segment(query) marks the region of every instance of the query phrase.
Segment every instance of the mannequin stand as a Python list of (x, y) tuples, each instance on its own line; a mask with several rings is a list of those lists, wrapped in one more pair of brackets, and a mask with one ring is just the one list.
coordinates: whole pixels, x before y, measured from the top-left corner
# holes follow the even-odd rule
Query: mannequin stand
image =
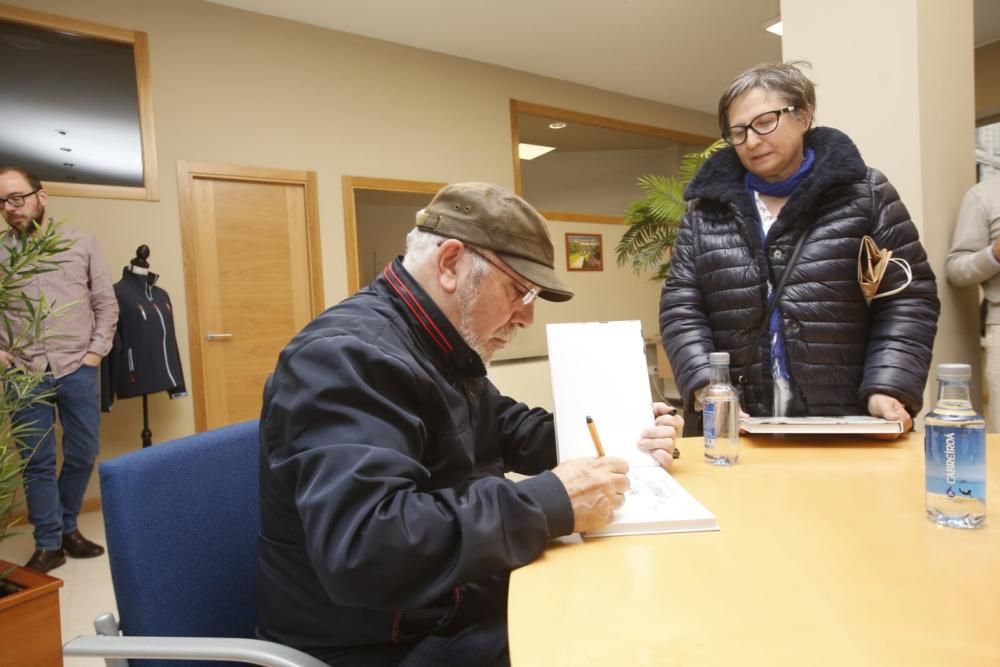
[(147, 395), (143, 393), (142, 398), (143, 420), (143, 430), (141, 434), (143, 448), (148, 447), (152, 444), (151, 438), (152, 434), (149, 428), (148, 405)]

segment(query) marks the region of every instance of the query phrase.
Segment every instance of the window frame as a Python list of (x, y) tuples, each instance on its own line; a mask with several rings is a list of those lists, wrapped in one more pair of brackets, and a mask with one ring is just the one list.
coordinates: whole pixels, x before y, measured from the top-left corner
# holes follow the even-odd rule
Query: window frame
[(51, 195), (81, 197), (159, 201), (159, 186), (150, 77), (148, 36), (145, 32), (131, 30), (0, 4), (0, 20), (85, 38), (114, 42), (131, 46), (135, 62), (137, 99), (139, 114), (139, 126), (142, 152), (143, 186), (137, 187), (43, 181), (44, 190)]

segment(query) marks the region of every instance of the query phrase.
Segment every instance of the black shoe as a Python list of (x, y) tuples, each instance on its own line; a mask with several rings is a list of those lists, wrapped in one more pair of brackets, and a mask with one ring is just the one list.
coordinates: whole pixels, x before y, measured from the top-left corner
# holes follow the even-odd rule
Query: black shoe
[(91, 558), (101, 556), (106, 551), (103, 547), (83, 537), (79, 530), (74, 531), (63, 535), (62, 542), (62, 548), (68, 556), (75, 558)]
[(36, 550), (24, 567), (42, 573), (46, 573), (53, 569), (65, 564), (66, 560), (62, 549), (57, 549), (53, 550)]

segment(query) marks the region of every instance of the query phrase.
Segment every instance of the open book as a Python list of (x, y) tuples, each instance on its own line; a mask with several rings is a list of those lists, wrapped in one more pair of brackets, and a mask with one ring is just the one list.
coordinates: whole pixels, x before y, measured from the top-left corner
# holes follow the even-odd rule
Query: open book
[(810, 417), (753, 417), (740, 420), (740, 428), (748, 433), (755, 434), (879, 434), (883, 433), (896, 434), (902, 433), (902, 422), (887, 420), (871, 416), (838, 416), (834, 417), (812, 416)]
[(596, 456), (586, 417), (591, 417), (606, 454), (620, 457), (629, 461), (631, 486), (623, 507), (616, 510), (611, 524), (586, 536), (718, 530), (716, 518), (691, 495), (649, 455), (639, 450), (636, 444), (643, 429), (653, 425), (652, 402), (640, 321), (546, 324), (559, 459)]

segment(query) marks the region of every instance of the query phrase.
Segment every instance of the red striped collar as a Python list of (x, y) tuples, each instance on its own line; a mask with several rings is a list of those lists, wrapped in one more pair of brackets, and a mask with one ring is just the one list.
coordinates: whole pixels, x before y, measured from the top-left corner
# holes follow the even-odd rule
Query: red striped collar
[(417, 297), (409, 288), (401, 277), (396, 272), (392, 262), (385, 269), (383, 274), (388, 284), (399, 296), (421, 326), (433, 341), (446, 355), (454, 351), (454, 345), (436, 324), (424, 308)]

